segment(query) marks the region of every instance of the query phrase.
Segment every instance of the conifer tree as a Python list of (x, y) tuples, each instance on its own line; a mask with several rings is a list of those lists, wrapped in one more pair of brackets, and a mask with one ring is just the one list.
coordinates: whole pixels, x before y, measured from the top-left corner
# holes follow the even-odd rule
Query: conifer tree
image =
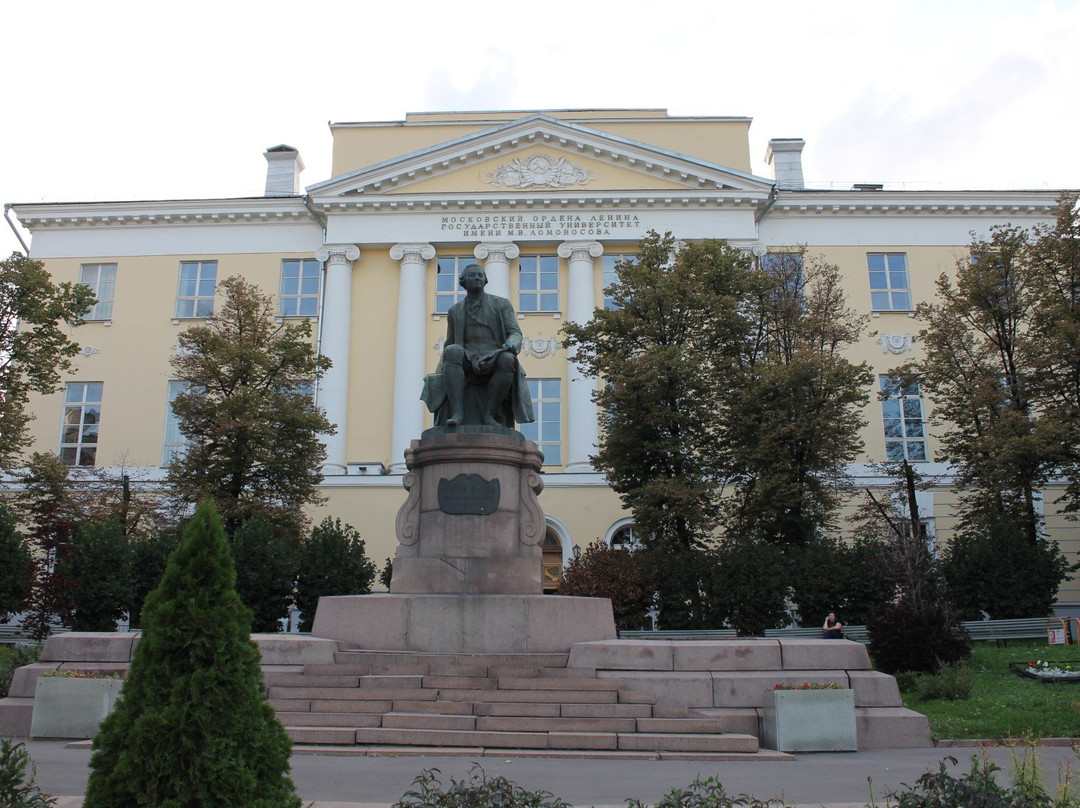
[(198, 507), (178, 549), (172, 554), (160, 585), (145, 600), (142, 635), (116, 709), (104, 720), (95, 741), (84, 808), (298, 808), (302, 804), (288, 775), (290, 741), (264, 697), (258, 650), (249, 637), (251, 614), (241, 603), (235, 589), (235, 570), (219, 515), (210, 503)]

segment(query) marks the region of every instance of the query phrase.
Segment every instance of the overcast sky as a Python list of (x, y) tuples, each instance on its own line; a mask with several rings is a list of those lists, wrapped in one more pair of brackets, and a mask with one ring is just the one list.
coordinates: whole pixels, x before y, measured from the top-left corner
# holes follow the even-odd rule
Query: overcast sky
[[(305, 162), (304, 186), (329, 179), (331, 141), (328, 121), (399, 120), (414, 111), (587, 108), (665, 108), (673, 116), (750, 116), (752, 171), (765, 177), (764, 147), (772, 137), (803, 137), (805, 178), (811, 187), (848, 187), (854, 182), (883, 182), (892, 187), (945, 189), (1080, 188), (1080, 0), (865, 0), (855, 1), (594, 0), (515, 2), (403, 0), (264, 2), (48, 2), (6, 3), (2, 13), (5, 117), (0, 125), (0, 201), (11, 202), (159, 199), (261, 195), (265, 178), (264, 149), (282, 142), (298, 147)], [(19, 246), (6, 224), (0, 230), (3, 255)]]

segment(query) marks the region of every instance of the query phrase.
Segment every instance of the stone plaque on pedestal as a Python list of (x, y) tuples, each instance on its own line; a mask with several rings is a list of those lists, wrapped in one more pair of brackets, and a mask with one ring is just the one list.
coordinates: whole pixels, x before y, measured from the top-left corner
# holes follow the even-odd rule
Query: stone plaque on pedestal
[(451, 430), (438, 427), (425, 432), (406, 453), (407, 473), (402, 482), (410, 494), (396, 517), (397, 547), (390, 590), (392, 594), (541, 594), (542, 541), (545, 529), (544, 518), (537, 497), (543, 486), (540, 474), (543, 457), (536, 445), (514, 430), (496, 427), (464, 426)]

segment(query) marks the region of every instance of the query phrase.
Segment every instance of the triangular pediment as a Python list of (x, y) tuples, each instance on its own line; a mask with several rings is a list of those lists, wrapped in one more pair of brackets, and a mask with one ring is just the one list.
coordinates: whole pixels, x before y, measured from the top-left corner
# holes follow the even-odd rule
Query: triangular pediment
[(415, 199), (463, 196), (473, 199), (497, 199), (512, 197), (575, 195), (617, 197), (645, 194), (728, 196), (765, 199), (773, 188), (773, 181), (548, 116), (536, 114), (349, 173), (307, 188), (315, 202), (326, 206), (369, 199)]

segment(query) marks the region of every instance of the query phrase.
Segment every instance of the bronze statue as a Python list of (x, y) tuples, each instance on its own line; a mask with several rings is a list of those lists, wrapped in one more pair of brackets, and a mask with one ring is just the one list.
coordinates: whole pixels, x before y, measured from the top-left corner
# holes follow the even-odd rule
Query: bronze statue
[(464, 425), (496, 426), (512, 429), (516, 423), (528, 423), (534, 420), (532, 405), (524, 373), (517, 358), (522, 342), (522, 334), (512, 305), (507, 299), (485, 293), (484, 288), (488, 281), (485, 271), (477, 264), (470, 264), (461, 271), (459, 283), (467, 292), (465, 299), (454, 304), (447, 313), (447, 333), (442, 358), (436, 371), (426, 377), (421, 397), (431, 412), (435, 413), (435, 425), (452, 428)]

